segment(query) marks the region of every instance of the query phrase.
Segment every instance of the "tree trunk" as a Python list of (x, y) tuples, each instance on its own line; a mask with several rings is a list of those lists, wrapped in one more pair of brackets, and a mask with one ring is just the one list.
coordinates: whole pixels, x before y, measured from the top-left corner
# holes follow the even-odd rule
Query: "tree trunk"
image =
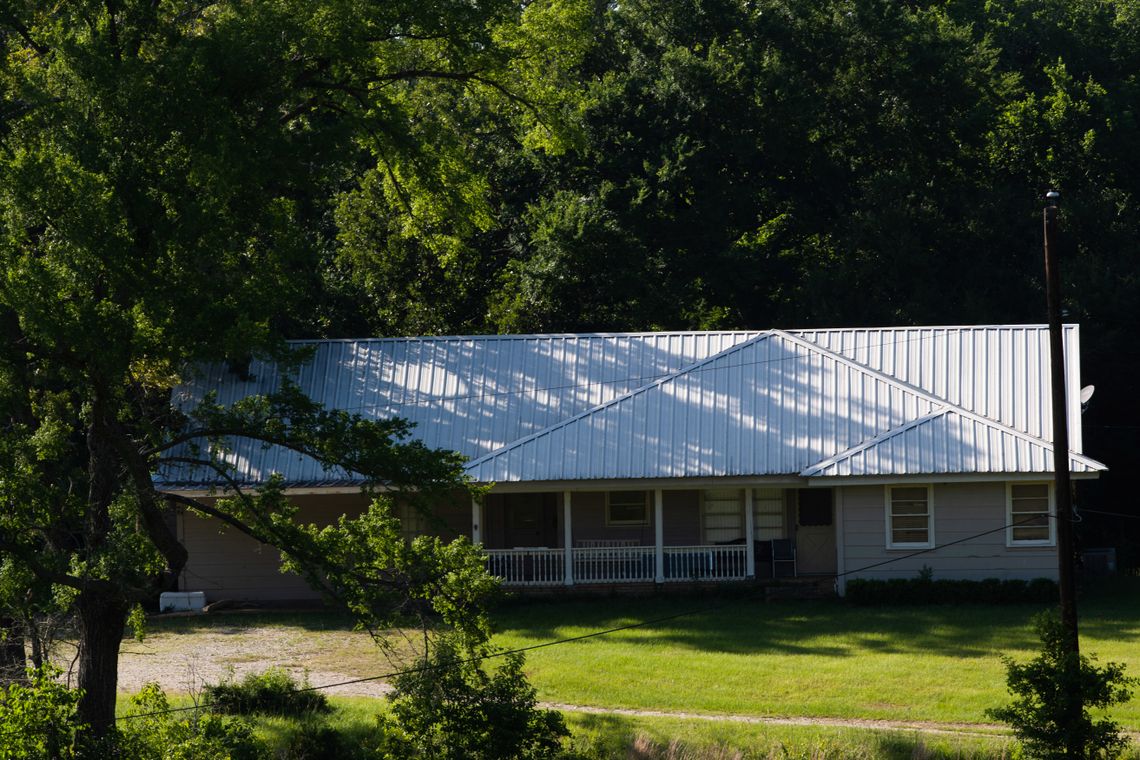
[(81, 721), (89, 726), (89, 730), (97, 737), (107, 734), (114, 727), (117, 690), (118, 656), (128, 613), (128, 605), (112, 593), (87, 590), (80, 593), (77, 601), (80, 641), (78, 686), (84, 692), (78, 706)]
[(14, 617), (2, 616), (0, 620), (0, 685), (24, 680), (26, 676), (27, 660), (26, 662), (24, 628), (20, 620)]

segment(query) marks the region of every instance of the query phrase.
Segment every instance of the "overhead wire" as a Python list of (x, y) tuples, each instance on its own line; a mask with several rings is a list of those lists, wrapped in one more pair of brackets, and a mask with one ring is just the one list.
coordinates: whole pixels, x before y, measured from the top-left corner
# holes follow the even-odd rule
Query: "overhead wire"
[[(754, 599), (756, 595), (746, 595), (715, 604), (636, 622), (516, 648), (491, 652), (467, 658), (461, 658), (441, 663), (425, 664), (377, 675), (363, 677), (315, 686), (301, 687), (298, 692), (313, 692), (407, 675), (459, 666), (586, 640), (720, 610), (727, 607)], [(1032, 522), (1035, 518), (1026, 518), (959, 539), (836, 574), (836, 579), (933, 552)], [(130, 714), (118, 717), (116, 721), (124, 721), (179, 712), (206, 709), (200, 704), (144, 713)], [(1050, 518), (1057, 519), (1056, 513), (1047, 513)]]

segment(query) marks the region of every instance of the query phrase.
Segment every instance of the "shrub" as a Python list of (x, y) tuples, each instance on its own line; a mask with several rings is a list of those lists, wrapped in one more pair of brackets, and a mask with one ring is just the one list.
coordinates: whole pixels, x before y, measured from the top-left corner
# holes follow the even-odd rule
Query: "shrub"
[(887, 605), (913, 605), (979, 603), (996, 604), (1029, 603), (1047, 604), (1056, 602), (1059, 593), (1056, 582), (1044, 577), (1028, 581), (1014, 579), (1002, 580), (994, 578), (977, 581), (943, 579), (933, 580), (927, 574), (919, 577), (886, 580), (854, 579), (847, 582), (845, 598), (851, 603), (862, 606)]
[(229, 679), (218, 684), (205, 686), (203, 693), (205, 705), (212, 711), (219, 714), (240, 715), (262, 714), (297, 717), (318, 713), (329, 713), (331, 708), (325, 695), (309, 689), (307, 682), (299, 686), (288, 673), (279, 668), (272, 668), (259, 674), (247, 674), (239, 684)]
[(254, 736), (252, 728), (246, 722), (195, 711), (172, 712), (164, 693), (156, 683), (150, 683), (131, 699), (131, 708), (119, 723), (119, 731), (107, 740), (108, 745), (100, 755), (128, 760), (198, 760), (203, 757), (218, 760), (256, 760), (264, 756), (265, 748)]
[(349, 754), (344, 738), (332, 727), (322, 721), (304, 720), (286, 736), (284, 744), (276, 750), (273, 756), (278, 760), (339, 760)]
[(506, 655), (498, 669), (489, 673), (471, 658), (483, 652), (460, 646), (450, 637), (442, 637), (430, 655), (422, 661), (423, 669), (403, 674), (396, 679), (391, 701), (391, 715), (379, 718), (383, 745), (377, 749), (382, 757), (410, 758), (429, 757), (443, 760), (535, 760), (554, 756), (560, 752), (562, 739), (569, 735), (561, 715), (555, 711), (537, 709), (536, 693), (522, 671), (524, 657), (518, 653)]
[[(1048, 760), (1067, 758), (1109, 758), (1118, 756), (1128, 742), (1117, 724), (1107, 719), (1094, 721), (1088, 712), (1089, 707), (1101, 709), (1127, 701), (1131, 696), (1130, 688), (1138, 681), (1125, 675), (1123, 666), (1112, 662), (1102, 667), (1093, 666), (1091, 659), (1068, 651), (1065, 642), (1067, 634), (1057, 614), (1046, 613), (1036, 617), (1036, 628), (1042, 642), (1042, 651), (1037, 657), (1022, 665), (1006, 657), (1008, 688), (1015, 698), (1008, 706), (986, 710), (987, 715), (1010, 725), (1031, 756)], [(1070, 698), (1072, 694), (1080, 694), (1081, 705), (1078, 711)]]
[(82, 692), (66, 688), (55, 679), (59, 672), (46, 667), (29, 673), (27, 684), (13, 683), (0, 692), (0, 760), (37, 760), (41, 758), (55, 760), (78, 757), (77, 739), (84, 727), (78, 722), (77, 705)]

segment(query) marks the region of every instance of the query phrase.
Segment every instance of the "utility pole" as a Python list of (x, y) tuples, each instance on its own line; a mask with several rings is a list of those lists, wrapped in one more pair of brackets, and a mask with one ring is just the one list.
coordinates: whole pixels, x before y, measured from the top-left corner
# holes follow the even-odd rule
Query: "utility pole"
[[(1059, 274), (1057, 260), (1058, 237), (1057, 228), (1059, 193), (1051, 190), (1046, 196), (1044, 212), (1044, 257), (1050, 342), (1054, 467), (1054, 486), (1057, 538), (1061, 622), (1065, 633), (1065, 655), (1061, 667), (1068, 672), (1059, 675), (1064, 686), (1065, 722), (1069, 728), (1077, 727), (1084, 710), (1082, 688), (1079, 676), (1079, 643), (1074, 572), (1074, 551), (1066, 393), (1065, 364)], [(1071, 731), (1066, 731), (1065, 757), (1074, 760), (1083, 757), (1083, 742), (1077, 740)]]
[(1057, 260), (1058, 236), (1057, 232), (1060, 194), (1051, 190), (1046, 196), (1046, 205), (1044, 209), (1044, 257), (1050, 344), (1054, 470), (1054, 484), (1059, 572), (1060, 607), (1061, 621), (1065, 629), (1071, 654), (1079, 653), (1078, 623), (1074, 571), (1074, 549), (1069, 458), (1064, 347), (1061, 311), (1060, 282)]

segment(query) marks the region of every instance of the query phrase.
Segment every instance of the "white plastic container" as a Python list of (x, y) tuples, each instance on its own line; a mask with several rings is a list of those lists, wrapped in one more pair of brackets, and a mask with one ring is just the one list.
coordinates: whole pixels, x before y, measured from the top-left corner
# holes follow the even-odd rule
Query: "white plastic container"
[(160, 601), (159, 608), (160, 612), (191, 611), (200, 612), (206, 604), (205, 593), (200, 591), (192, 592), (164, 592), (160, 594)]

